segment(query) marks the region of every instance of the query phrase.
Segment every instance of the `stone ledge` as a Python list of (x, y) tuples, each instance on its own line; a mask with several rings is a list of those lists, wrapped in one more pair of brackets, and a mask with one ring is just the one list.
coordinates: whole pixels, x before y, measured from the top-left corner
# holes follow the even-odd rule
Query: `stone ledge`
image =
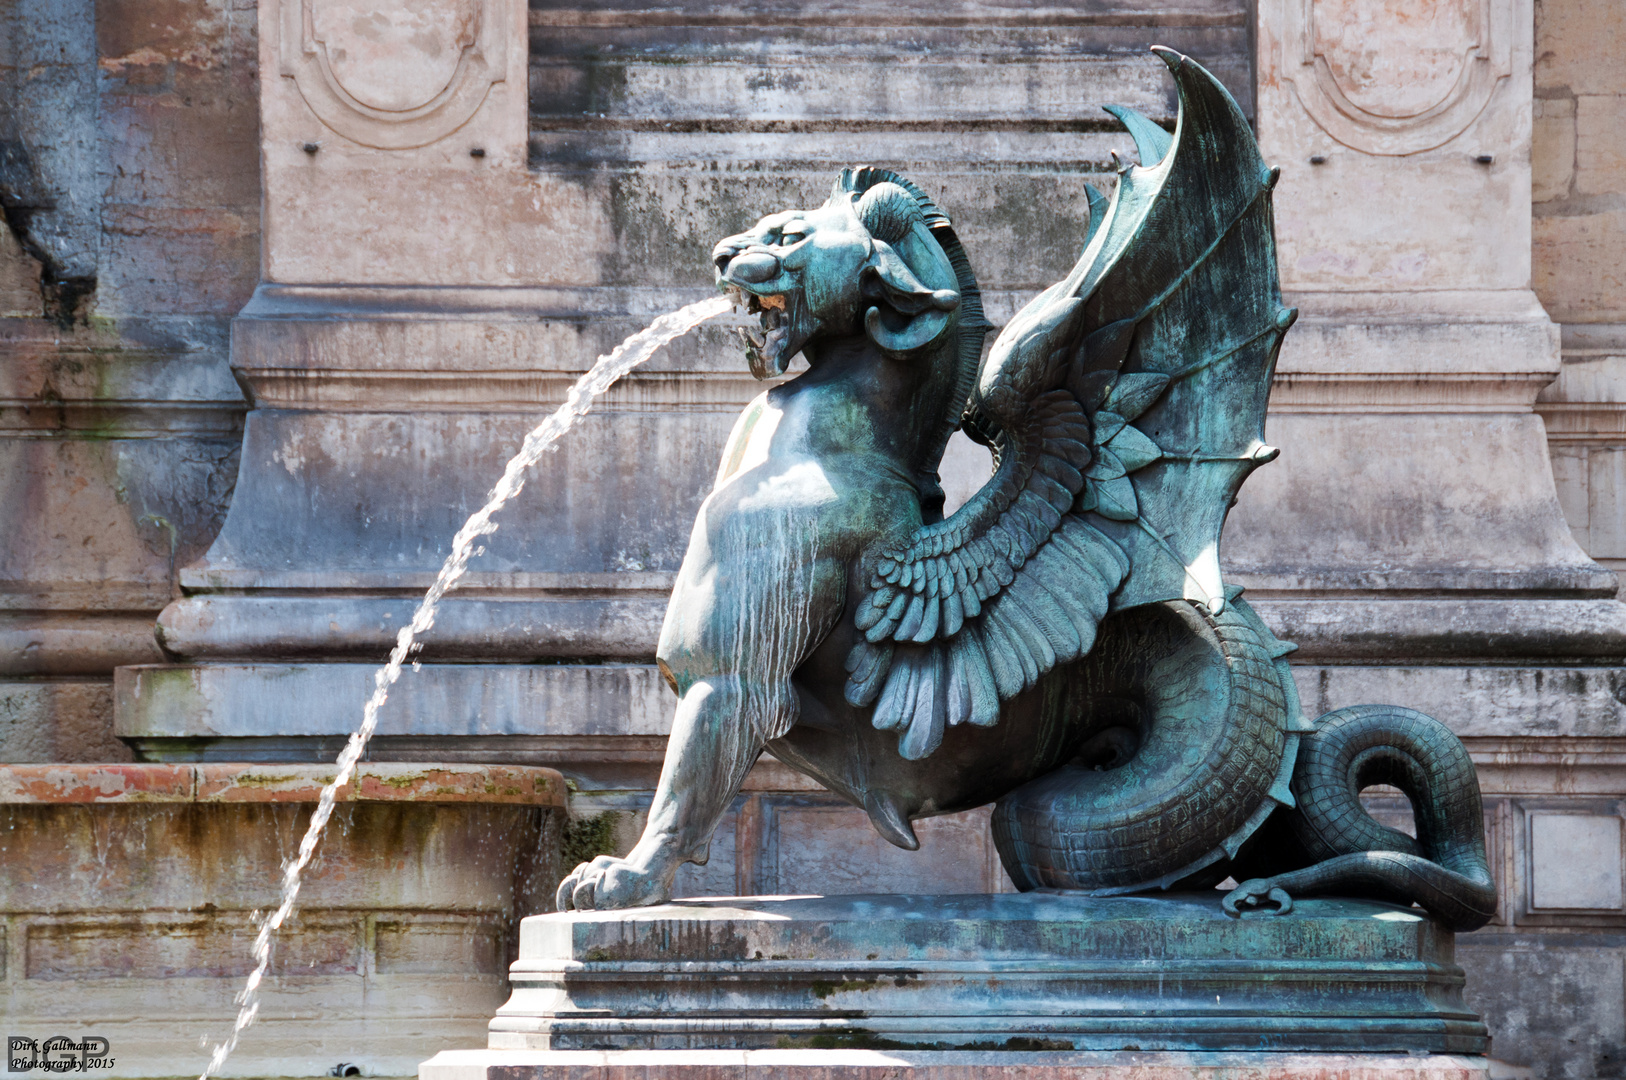
[[(397, 683), (371, 750), (371, 761), (494, 762), (580, 768), (591, 762), (660, 764), (676, 701), (653, 665), (639, 664), (426, 664)], [(370, 689), (376, 663), (155, 665), (119, 668), (115, 681), (115, 733), (151, 760), (238, 762), (260, 760), (331, 762), (359, 716), (361, 700)], [(1607, 738), (1626, 735), (1626, 674), (1616, 665), (1395, 663), (1294, 664), (1305, 711), (1312, 716), (1351, 704), (1391, 702), (1421, 709), (1451, 726), (1483, 765), (1564, 764), (1508, 759), (1506, 741), (1536, 736), (1547, 754), (1593, 753)]]
[[(0, 765), (0, 804), (55, 805), (101, 803), (310, 803), (318, 801), (322, 788), (336, 776), (332, 766), (305, 764), (250, 764), (238, 763), (164, 764), (132, 764)], [(481, 803), (565, 807), (567, 795), (563, 776), (551, 769), (529, 766), (363, 763), (353, 780), (336, 794), (339, 802)]]
[[(1240, 572), (1230, 575), (1233, 581), (1279, 587), (1251, 589), (1248, 599), (1278, 635), (1299, 645), (1295, 660), (1431, 662), (1603, 658), (1613, 662), (1626, 655), (1626, 605), (1612, 598), (1620, 586), (1616, 574), (1589, 563), (1518, 575), (1501, 575), (1507, 585), (1564, 587), (1559, 595), (1508, 595), (1472, 587), (1497, 585), (1494, 571), (1470, 571), (1409, 582), (1403, 572), (1386, 575), (1390, 584), (1433, 586), (1433, 592), (1402, 589), (1348, 596), (1314, 596), (1312, 576)], [(539, 598), (457, 598), (447, 600), (424, 656), (433, 661), (524, 663), (540, 660), (649, 662), (653, 657), (668, 598), (637, 575), (628, 575), (628, 589)], [(347, 661), (385, 656), (414, 603), (401, 597), (189, 596), (173, 603), (158, 618), (160, 641), (172, 657), (202, 661), (294, 660)], [(1338, 585), (1360, 584), (1358, 574), (1336, 581)]]
[(508, 972), (515, 992), (490, 1023), (490, 1049), (754, 1049), (1089, 1050), (1360, 1052), (1478, 1054), (1487, 1048), (1486, 1028), (1462, 1000), (1463, 974), (1453, 961), (1453, 936), (1414, 910), (1373, 902), (1305, 897), (1286, 916), (1227, 918), (1218, 892), (1106, 898), (1039, 890), (1024, 894), (763, 896), (685, 900), (636, 910), (539, 915), (522, 920), (518, 959)]
[[(633, 572), (620, 575), (546, 575), (602, 579), (584, 588), (558, 588), (543, 596), (510, 595), (503, 597), (452, 594), (438, 611), (434, 633), (426, 638), (423, 659), (464, 661), (594, 657), (647, 660), (653, 657), (674, 575)], [(180, 659), (330, 660), (385, 657), (422, 595), (408, 597), (324, 596), (309, 597), (247, 596), (190, 596), (172, 602), (157, 618), (157, 635), (167, 653)], [(217, 586), (235, 577), (252, 578), (254, 574), (194, 569), (194, 576)]]
[[(163, 599), (144, 610), (117, 612), (5, 611), (5, 598), (0, 598), (0, 677), (53, 676), (105, 676), (119, 665), (162, 663), (164, 656), (153, 635), (154, 619)], [(140, 586), (127, 590), (139, 595)]]
[(1205, 1080), (1489, 1080), (1488, 1060), (1478, 1056), (1432, 1055), (1136, 1052), (945, 1052), (850, 1050), (524, 1051), (454, 1050), (440, 1053), (419, 1067), (419, 1080), (841, 1080)]
[[(1615, 662), (1626, 653), (1626, 605), (1612, 599), (1526, 598), (1507, 599), (1435, 597), (1431, 598), (1293, 599), (1249, 596), (1252, 605), (1279, 636), (1298, 645), (1295, 662), (1330, 660), (1342, 662), (1398, 661), (1404, 663), (1429, 662), (1600, 658)], [(1601, 568), (1596, 577), (1600, 592), (1615, 585)]]

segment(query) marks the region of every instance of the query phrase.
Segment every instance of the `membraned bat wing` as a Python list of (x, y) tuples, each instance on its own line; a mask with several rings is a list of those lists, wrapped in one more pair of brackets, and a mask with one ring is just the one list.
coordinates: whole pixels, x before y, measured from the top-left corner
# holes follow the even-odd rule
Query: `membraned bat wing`
[(1295, 313), (1280, 304), (1270, 201), (1276, 171), (1266, 169), (1242, 112), (1221, 84), (1189, 58), (1158, 48), (1176, 80), (1181, 110), (1173, 137), (1128, 109), (1111, 108), (1135, 139), (1143, 164), (1125, 169), (1105, 210), (1093, 206), (1090, 236), (1075, 270), (1025, 307), (1001, 333), (980, 373), (961, 426), (995, 453), (996, 468), (988, 483), (950, 517), (917, 530), (906, 547), (869, 553), (869, 588), (854, 614), (864, 638), (848, 657), (848, 700), (875, 706), (875, 727), (900, 731), (900, 754), (917, 760), (940, 745), (946, 724), (996, 724), (1000, 706), (1055, 666), (1090, 651), (1100, 620), (1110, 611), (1170, 599), (1188, 598), (1220, 611), (1226, 601), (1216, 553), (1225, 516), (1247, 474), (1275, 455), (1262, 441), (1266, 401), (1279, 344)]

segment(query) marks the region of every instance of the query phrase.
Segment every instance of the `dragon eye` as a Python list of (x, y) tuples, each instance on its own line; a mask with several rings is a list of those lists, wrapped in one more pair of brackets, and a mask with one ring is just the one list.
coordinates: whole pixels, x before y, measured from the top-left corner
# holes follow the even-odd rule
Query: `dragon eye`
[(786, 244), (792, 244), (797, 243), (804, 239), (807, 234), (807, 227), (805, 223), (800, 221), (793, 221), (782, 227), (780, 231), (781, 241)]

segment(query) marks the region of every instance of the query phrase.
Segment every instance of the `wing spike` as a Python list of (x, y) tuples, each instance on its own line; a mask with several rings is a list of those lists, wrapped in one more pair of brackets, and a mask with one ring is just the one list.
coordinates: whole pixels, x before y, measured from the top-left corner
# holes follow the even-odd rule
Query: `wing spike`
[(1117, 105), (1105, 105), (1104, 110), (1121, 122), (1134, 139), (1141, 166), (1149, 168), (1159, 163), (1167, 153), (1173, 141), (1171, 134), (1142, 114), (1132, 109)]
[(1188, 60), (1186, 56), (1166, 46), (1154, 45), (1150, 50), (1157, 56), (1170, 68), (1171, 72), (1178, 73), (1180, 69)]

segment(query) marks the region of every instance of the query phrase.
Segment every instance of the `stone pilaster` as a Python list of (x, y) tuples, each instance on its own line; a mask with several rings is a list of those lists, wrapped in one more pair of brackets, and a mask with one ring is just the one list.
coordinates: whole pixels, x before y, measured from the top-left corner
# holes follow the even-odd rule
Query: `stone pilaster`
[[(1500, 1058), (1540, 1067), (1600, 1045), (1618, 1025), (1613, 996), (1583, 992), (1588, 1003), (1561, 1021), (1535, 1002), (1558, 1000), (1575, 980), (1593, 986), (1592, 965), (1618, 971), (1622, 871), (1619, 763), (1626, 733), (1626, 607), (1615, 600), (1615, 574), (1585, 554), (1562, 514), (1537, 396), (1560, 374), (1560, 332), (1531, 289), (1532, 5), (1524, 0), (1396, 1), (1376, 9), (1340, 0), (1264, 0), (1258, 10), (1258, 129), (1265, 156), (1283, 169), (1276, 200), (1283, 286), (1304, 313), (1282, 350), (1268, 433), (1283, 455), (1245, 488), (1227, 536), (1228, 564), (1277, 631), (1303, 646), (1295, 658), (1307, 712), (1381, 699), (1437, 714), (1463, 736), (1479, 765), (1502, 910), (1493, 926), (1458, 941), (1471, 1004), (1486, 1014)], [(1567, 393), (1548, 391), (1541, 409), (1566, 432), (1582, 419)]]

